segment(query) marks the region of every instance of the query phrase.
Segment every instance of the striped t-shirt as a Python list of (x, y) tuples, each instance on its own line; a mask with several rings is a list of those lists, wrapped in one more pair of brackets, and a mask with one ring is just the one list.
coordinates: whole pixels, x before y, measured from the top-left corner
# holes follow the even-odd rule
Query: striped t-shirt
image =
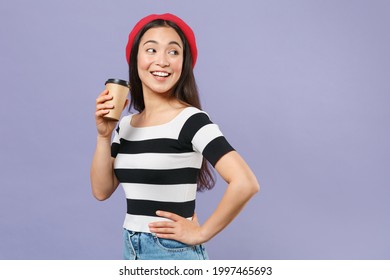
[(206, 113), (194, 107), (186, 107), (173, 120), (161, 125), (146, 127), (131, 127), (131, 115), (123, 117), (115, 131), (110, 154), (115, 158), (114, 167), (115, 174), (124, 189), (127, 202), (127, 212), (124, 223), (126, 229), (139, 232), (150, 232), (148, 225), (151, 222), (165, 220), (167, 219), (156, 216), (156, 211), (160, 210), (172, 212), (189, 219), (194, 215), (197, 186), (197, 177), (202, 164), (203, 156), (214, 166), (221, 157), (233, 149), (222, 134), (217, 125), (213, 124)]

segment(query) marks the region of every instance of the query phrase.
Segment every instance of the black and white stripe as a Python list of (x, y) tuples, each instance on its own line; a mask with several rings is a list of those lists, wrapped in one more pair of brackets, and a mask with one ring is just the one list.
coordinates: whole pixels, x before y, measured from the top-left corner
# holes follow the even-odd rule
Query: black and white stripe
[(220, 131), (217, 125), (212, 123), (206, 113), (195, 108), (189, 106), (171, 121), (162, 125), (139, 128), (131, 126), (131, 115), (123, 118), (115, 132), (111, 152), (115, 158), (114, 171), (125, 191), (127, 202), (127, 212), (124, 224), (125, 228), (136, 231), (149, 232), (148, 223), (164, 219), (156, 216), (155, 211), (160, 210), (169, 211), (190, 219), (194, 213), (197, 184), (197, 179), (202, 162), (204, 156), (213, 166), (226, 153), (233, 150)]

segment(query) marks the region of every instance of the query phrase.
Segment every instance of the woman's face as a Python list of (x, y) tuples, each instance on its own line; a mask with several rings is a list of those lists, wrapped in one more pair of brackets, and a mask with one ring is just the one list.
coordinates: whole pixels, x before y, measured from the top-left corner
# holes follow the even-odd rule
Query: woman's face
[(150, 29), (145, 32), (140, 41), (137, 59), (138, 62), (137, 67), (139, 76), (142, 84), (144, 94), (147, 91), (160, 94), (170, 93), (170, 92), (181, 76), (183, 63), (183, 43), (175, 30), (170, 27), (156, 27)]

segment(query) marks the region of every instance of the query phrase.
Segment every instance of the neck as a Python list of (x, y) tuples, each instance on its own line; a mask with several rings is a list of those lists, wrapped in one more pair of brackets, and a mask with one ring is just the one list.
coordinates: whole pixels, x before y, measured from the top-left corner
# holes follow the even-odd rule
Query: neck
[(142, 112), (143, 117), (152, 116), (156, 113), (160, 113), (165, 111), (170, 110), (174, 107), (176, 107), (180, 104), (181, 104), (175, 97), (171, 97), (169, 93), (157, 93), (146, 90), (143, 93), (145, 107), (143, 111)]

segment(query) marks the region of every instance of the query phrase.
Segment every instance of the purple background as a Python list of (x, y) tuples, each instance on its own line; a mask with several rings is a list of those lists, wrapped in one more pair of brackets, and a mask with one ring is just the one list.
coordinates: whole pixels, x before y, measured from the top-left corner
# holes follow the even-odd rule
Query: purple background
[[(390, 191), (389, 187), (390, 167), (390, 79), (390, 1), (264, 1), (181, 1), (95, 1), (42, 1), (13, 0), (0, 2), (1, 140), (0, 147), (0, 259), (122, 259), (121, 228), (125, 212), (124, 194), (121, 188), (106, 202), (93, 200), (90, 189), (89, 170), (96, 139), (94, 120), (94, 103), (107, 78), (128, 78), (124, 51), (128, 32), (141, 17), (151, 13), (173, 12), (183, 18), (195, 30), (199, 51), (199, 59), (195, 70), (204, 108), (250, 165), (260, 180), (261, 191), (230, 226), (207, 244), (211, 259), (390, 259)], [(226, 187), (220, 178), (215, 190), (198, 195), (197, 212), (202, 222), (211, 213)]]

